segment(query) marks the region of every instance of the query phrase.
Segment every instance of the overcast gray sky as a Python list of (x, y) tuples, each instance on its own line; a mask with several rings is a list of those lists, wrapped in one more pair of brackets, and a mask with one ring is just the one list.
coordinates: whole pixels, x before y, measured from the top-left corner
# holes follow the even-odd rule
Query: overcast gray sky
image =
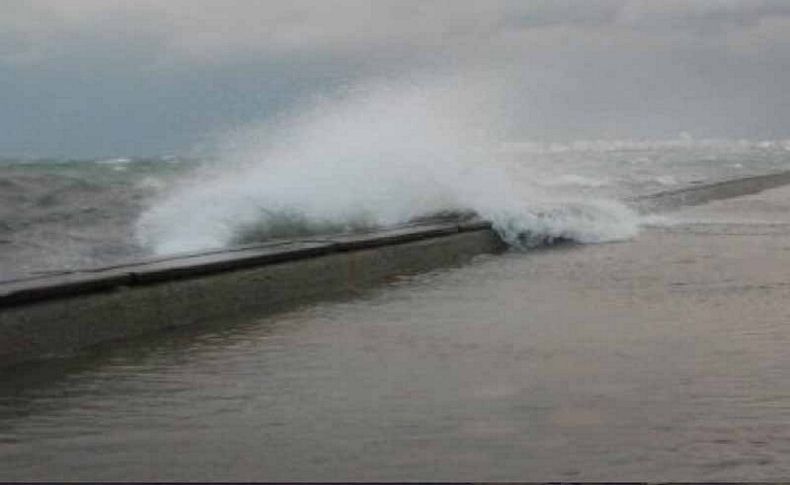
[(482, 0), (275, 1), (223, 0), (4, 0), (0, 5), (0, 155), (67, 156), (147, 155), (184, 151), (210, 133), (270, 117), (312, 96), (378, 77), (394, 79), (433, 73), (461, 77), (482, 71), (502, 76), (513, 139), (668, 138), (684, 130), (698, 137), (790, 138), (790, 1), (728, 0), (588, 0), (504, 1)]

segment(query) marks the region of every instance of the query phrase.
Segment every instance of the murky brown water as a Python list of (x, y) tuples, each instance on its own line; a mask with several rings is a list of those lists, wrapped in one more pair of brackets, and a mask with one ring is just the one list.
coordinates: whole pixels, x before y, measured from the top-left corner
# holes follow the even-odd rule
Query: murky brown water
[(408, 278), (356, 300), (322, 304), (269, 319), (116, 345), (77, 359), (21, 369), (4, 377), (0, 392), (0, 479), (189, 480), (743, 480), (779, 480), (790, 473), (790, 226), (775, 224), (713, 224), (651, 229), (633, 242), (576, 247), (481, 258), (468, 266)]

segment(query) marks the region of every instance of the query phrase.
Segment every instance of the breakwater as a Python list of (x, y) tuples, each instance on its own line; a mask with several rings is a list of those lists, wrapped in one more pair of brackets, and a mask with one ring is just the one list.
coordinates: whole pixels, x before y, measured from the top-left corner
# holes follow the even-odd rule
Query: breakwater
[(684, 206), (698, 205), (713, 201), (757, 193), (766, 190), (790, 184), (790, 171), (783, 171), (774, 173), (739, 178), (712, 183), (696, 185), (679, 189), (666, 191), (632, 199), (628, 201), (631, 206), (642, 213), (658, 212), (665, 211)]
[(63, 274), (0, 283), (0, 366), (65, 355), (101, 342), (140, 335), (167, 328), (225, 320), (250, 315), (261, 316), (320, 299), (350, 294), (395, 276), (461, 263), (478, 254), (500, 252), (506, 248), (486, 221), (468, 220), (457, 222), (439, 222), (400, 227), (368, 234), (348, 235), (244, 246), (221, 251), (199, 253)]
[[(350, 294), (396, 276), (462, 263), (479, 254), (502, 252), (506, 247), (487, 221), (475, 219), (429, 221), (365, 234), (330, 236), (243, 246), (229, 249), (182, 255), (133, 263), (23, 279), (0, 283), (0, 367), (70, 354), (80, 349), (106, 341), (137, 336), (174, 327), (220, 321), (247, 316), (263, 316), (313, 301)], [(640, 212), (658, 211), (753, 193), (790, 183), (790, 172), (779, 172), (659, 193), (629, 201)]]

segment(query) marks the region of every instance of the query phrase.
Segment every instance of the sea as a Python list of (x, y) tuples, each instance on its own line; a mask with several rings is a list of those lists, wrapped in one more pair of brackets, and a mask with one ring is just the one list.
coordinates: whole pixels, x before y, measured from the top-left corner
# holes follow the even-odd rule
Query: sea
[(235, 153), (230, 161), (219, 154), (201, 156), (78, 158), (0, 158), (0, 281), (91, 268), (171, 254), (212, 249), (276, 238), (296, 238), (318, 233), (332, 233), (374, 229), (448, 211), (474, 211), (495, 222), (503, 237), (519, 247), (519, 236), (529, 232), (536, 241), (560, 236), (587, 243), (634, 237), (642, 220), (628, 209), (628, 201), (639, 196), (711, 182), (790, 169), (790, 140), (750, 140), (694, 139), (684, 133), (675, 140), (604, 140), (564, 143), (504, 142), (460, 162), (451, 159), (455, 152), (437, 154), (426, 148), (407, 163), (392, 163), (395, 154), (378, 152), (369, 145), (355, 152), (326, 155), (319, 146), (306, 149), (318, 151), (298, 160), (291, 153), (279, 160), (270, 148), (259, 161), (246, 152), (242, 162)]
[[(334, 120), (340, 127), (331, 136), (305, 137), (312, 129), (327, 134), (326, 125), (309, 125), (285, 147), (244, 133), (240, 144), (206, 157), (7, 158), (0, 161), (0, 275), (7, 280), (282, 237), (297, 238), (315, 233), (366, 230), (444, 211), (473, 211), (490, 220), (513, 249), (499, 256), (483, 255), (463, 266), (404, 276), (349, 298), (304, 306), (278, 315), (190, 327), (93, 348), (72, 356), (0, 371), (0, 480), (68, 480), (465, 481), (778, 480), (790, 473), (789, 333), (786, 324), (786, 224), (678, 226), (629, 208), (634, 197), (712, 182), (790, 169), (790, 140), (698, 140), (686, 134), (667, 140), (582, 141), (571, 143), (512, 142), (461, 152), (438, 131), (426, 137), (441, 142), (434, 146), (414, 133), (417, 150), (388, 150), (381, 136), (352, 143), (345, 137), (347, 122)], [(787, 209), (766, 200), (749, 206), (781, 216)], [(558, 236), (588, 244), (549, 246), (542, 244)]]

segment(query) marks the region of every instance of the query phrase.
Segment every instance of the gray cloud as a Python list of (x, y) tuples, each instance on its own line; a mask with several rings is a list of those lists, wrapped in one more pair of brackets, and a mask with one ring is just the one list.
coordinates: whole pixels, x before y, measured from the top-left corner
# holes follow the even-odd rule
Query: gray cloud
[(413, 0), (279, 1), (225, 0), (8, 0), (0, 5), (0, 87), (6, 98), (0, 101), (0, 149), (9, 152), (154, 152), (184, 148), (210, 129), (270, 115), (311, 92), (324, 91), (373, 76), (407, 76), (412, 72), (443, 72), (458, 75), (482, 69), (510, 78), (514, 137), (668, 136), (682, 130), (712, 136), (787, 136), (790, 118), (785, 87), (790, 81), (790, 1), (644, 0), (439, 1)]
[[(464, 52), (479, 42), (507, 45), (517, 53), (530, 48), (517, 40), (538, 37), (557, 46), (568, 41), (581, 43), (609, 36), (649, 37), (656, 32), (673, 32), (679, 36), (720, 32), (725, 36), (739, 29), (761, 29), (764, 23), (790, 16), (790, 4), (782, 0), (701, 0), (687, 1), (665, 0), (548, 0), (514, 1), (346, 0), (327, 2), (310, 1), (192, 0), (69, 0), (11, 0), (0, 6), (0, 31), (4, 32), (3, 60), (9, 62), (36, 64), (66, 58), (92, 43), (91, 51), (104, 47), (110, 52), (121, 44), (142, 44), (148, 48), (149, 62), (227, 63), (241, 59), (313, 54), (338, 55), (368, 54), (403, 47), (441, 52)], [(558, 39), (543, 33), (558, 29), (574, 32), (575, 36)], [(663, 42), (671, 45), (673, 38), (665, 37)]]

